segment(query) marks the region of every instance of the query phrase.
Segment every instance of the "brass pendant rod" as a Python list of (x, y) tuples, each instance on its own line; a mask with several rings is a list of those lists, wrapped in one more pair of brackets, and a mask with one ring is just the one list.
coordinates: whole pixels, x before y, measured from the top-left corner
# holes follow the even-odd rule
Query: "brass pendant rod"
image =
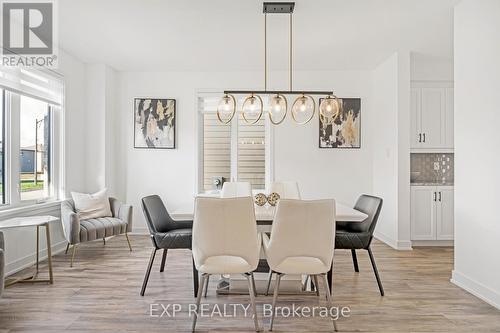
[(265, 13), (264, 16), (264, 90), (267, 90), (267, 13)]
[(292, 32), (293, 24), (292, 20), (293, 12), (291, 12), (289, 18), (289, 25), (290, 23), (289, 30), (289, 90), (292, 91), (292, 70), (293, 44), (293, 39)]

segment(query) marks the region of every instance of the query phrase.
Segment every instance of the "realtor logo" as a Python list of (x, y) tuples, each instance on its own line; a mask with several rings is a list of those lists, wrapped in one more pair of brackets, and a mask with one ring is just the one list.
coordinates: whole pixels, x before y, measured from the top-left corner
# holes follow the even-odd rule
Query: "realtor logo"
[(2, 30), (2, 65), (7, 66), (22, 66), (55, 67), (57, 46), (55, 45), (54, 2), (50, 0), (35, 2), (31, 0), (31, 2), (27, 2), (12, 0), (3, 0), (1, 5), (2, 15), (2, 22), (1, 26)]

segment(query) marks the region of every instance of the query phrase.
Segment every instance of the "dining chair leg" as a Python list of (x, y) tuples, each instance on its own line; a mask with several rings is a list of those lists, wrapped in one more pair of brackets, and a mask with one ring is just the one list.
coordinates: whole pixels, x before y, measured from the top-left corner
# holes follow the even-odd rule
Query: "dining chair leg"
[(207, 297), (208, 286), (209, 284), (209, 275), (207, 275), (207, 276), (204, 288), (204, 297)]
[(167, 249), (164, 249), (163, 252), (162, 259), (160, 267), (160, 272), (164, 272), (165, 262), (166, 264), (167, 253)]
[(355, 272), (359, 272), (359, 268), (357, 258), (356, 251), (355, 249), (351, 249), (351, 251), (353, 262)]
[(278, 297), (280, 282), (282, 275), (281, 273), (277, 273), (276, 276), (276, 281), (275, 285), (274, 290), (272, 305), (272, 314), (270, 324), (270, 331), (272, 331), (273, 327), (274, 320), (275, 316), (275, 312), (276, 302)]
[[(326, 290), (326, 293), (328, 305), (329, 310), (331, 309), (333, 305), (332, 298), (331, 294), (332, 294), (330, 289), (329, 286), (327, 274), (322, 274), (322, 275)], [(334, 329), (337, 333), (338, 329), (336, 324), (336, 320), (332, 318), (332, 320)]]
[(106, 244), (106, 240), (104, 236), (103, 238), (103, 244), (105, 247)]
[(70, 265), (70, 267), (73, 267), (73, 264), (77, 248), (77, 244), (74, 244), (72, 247), (72, 255)]
[(253, 314), (254, 321), (255, 331), (260, 331), (257, 312), (256, 304), (255, 299), (256, 293), (254, 280), (253, 275), (253, 273), (246, 273), (248, 274), (244, 274), (247, 279), (249, 292)]
[(149, 278), (150, 274), (152, 268), (156, 253), (157, 249), (155, 248), (154, 248), (151, 254), (150, 258), (146, 272), (141, 290), (140, 295), (143, 296), (145, 292)]
[(331, 268), (327, 273), (327, 279), (330, 291), (331, 290), (333, 290), (333, 264), (332, 262), (332, 266)]
[(371, 247), (368, 247), (367, 250), (369, 254), (370, 259), (374, 272), (377, 282), (381, 296), (384, 296), (384, 290), (381, 281), (378, 271), (373, 254), (371, 250)]
[(70, 243), (69, 245), (69, 241), (66, 247), (65, 254), (67, 254), (69, 249)]
[(252, 274), (251, 272), (250, 277), (252, 284), (254, 292), (254, 296), (257, 297), (257, 290), (255, 280), (253, 273)]
[(265, 295), (268, 296), (271, 283), (272, 279), (273, 271), (271, 270), (270, 269), (269, 273), (267, 285), (266, 291)]
[(316, 295), (319, 296), (319, 287), (317, 275), (315, 275), (311, 276), (313, 277), (314, 285), (316, 291)]
[(194, 258), (192, 259), (193, 277), (193, 281), (194, 297), (196, 297), (198, 293), (199, 287), (199, 275), (195, 265)]
[(193, 319), (192, 328), (192, 332), (195, 332), (196, 322), (197, 322), (198, 312), (200, 307), (201, 299), (203, 291), (203, 286), (205, 285), (205, 281), (208, 277), (208, 274), (203, 273), (200, 278), (201, 281), (200, 282), (201, 287), (199, 288), (196, 296), (196, 307)]

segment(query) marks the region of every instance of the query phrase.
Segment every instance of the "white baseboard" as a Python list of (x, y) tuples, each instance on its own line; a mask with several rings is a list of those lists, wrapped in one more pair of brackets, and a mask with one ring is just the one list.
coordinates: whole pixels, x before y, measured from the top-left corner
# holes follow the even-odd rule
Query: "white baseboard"
[(133, 228), (131, 233), (130, 231), (129, 233), (131, 235), (149, 235), (150, 233), (148, 228), (140, 227), (142, 228)]
[(452, 273), (452, 277), (450, 281), (454, 284), (498, 309), (500, 309), (500, 293), (499, 293), (484, 285), (474, 280), (469, 278), (463, 274), (453, 269)]
[[(5, 275), (8, 276), (18, 272), (26, 268), (33, 266), (36, 262), (36, 253), (32, 253), (7, 264), (5, 268)], [(64, 240), (53, 245), (52, 246), (52, 255), (55, 255), (64, 251), (68, 242)], [(41, 249), (40, 252), (40, 261), (47, 259), (47, 249)]]
[(412, 245), (411, 241), (406, 241), (396, 240), (391, 238), (384, 234), (377, 231), (374, 232), (374, 237), (388, 245), (397, 250), (412, 250)]
[(411, 242), (412, 246), (421, 247), (453, 247), (454, 245), (454, 241), (452, 240), (415, 240)]

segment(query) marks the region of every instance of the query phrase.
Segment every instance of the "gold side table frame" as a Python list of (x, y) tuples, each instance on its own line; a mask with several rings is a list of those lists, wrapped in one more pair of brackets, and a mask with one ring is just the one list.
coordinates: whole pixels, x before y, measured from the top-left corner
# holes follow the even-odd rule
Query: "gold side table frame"
[[(33, 274), (29, 276), (25, 277), (8, 278), (5, 282), (5, 287), (7, 287), (17, 283), (46, 283), (53, 284), (54, 282), (52, 260), (52, 254), (50, 232), (50, 222), (58, 220), (57, 218), (50, 216), (39, 217), (42, 218), (46, 218), (46, 221), (39, 221), (32, 224), (14, 225), (10, 225), (4, 226), (0, 224), (0, 229), (6, 228), (10, 228), (32, 226), (36, 226), (36, 259), (35, 270)], [(40, 263), (40, 232), (41, 227), (45, 228), (47, 250), (48, 274), (48, 278), (38, 278), (39, 269)]]

